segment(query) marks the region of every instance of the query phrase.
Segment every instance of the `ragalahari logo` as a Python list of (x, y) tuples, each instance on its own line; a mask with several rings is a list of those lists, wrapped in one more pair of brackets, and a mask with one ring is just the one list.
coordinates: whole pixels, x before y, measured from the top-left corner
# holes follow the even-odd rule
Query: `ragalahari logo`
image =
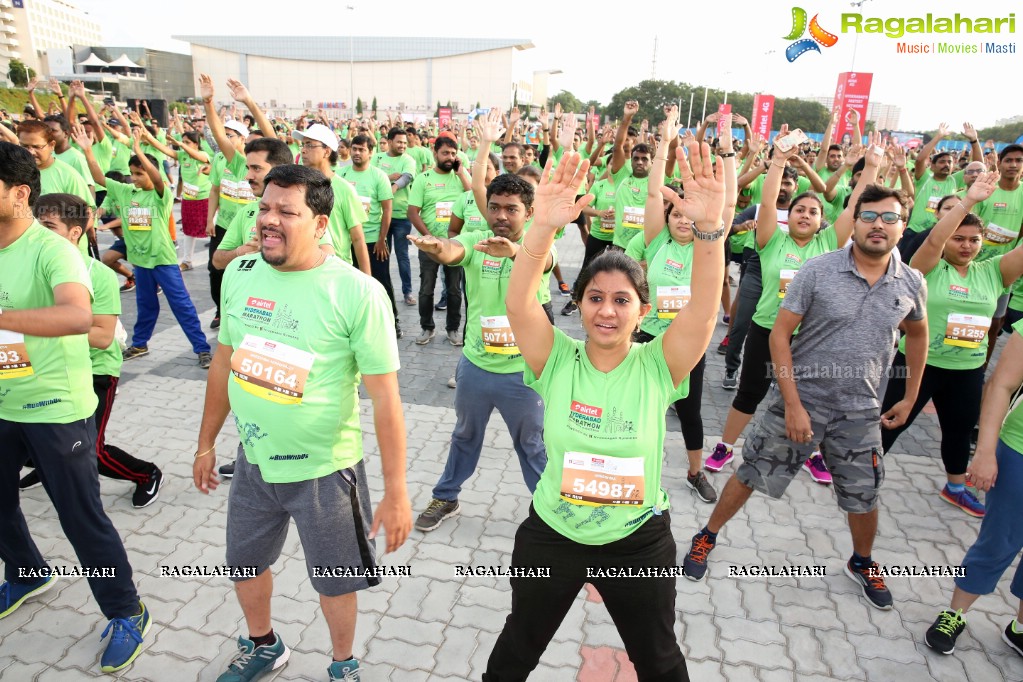
[(825, 47), (834, 46), (838, 41), (838, 37), (822, 28), (818, 22), (818, 15), (815, 14), (809, 24), (809, 33), (812, 38), (804, 38), (800, 39), (807, 30), (807, 12), (800, 7), (792, 7), (792, 31), (783, 39), (795, 41), (786, 49), (785, 54), (788, 61), (793, 62), (802, 55), (809, 51), (821, 52), (818, 44)]

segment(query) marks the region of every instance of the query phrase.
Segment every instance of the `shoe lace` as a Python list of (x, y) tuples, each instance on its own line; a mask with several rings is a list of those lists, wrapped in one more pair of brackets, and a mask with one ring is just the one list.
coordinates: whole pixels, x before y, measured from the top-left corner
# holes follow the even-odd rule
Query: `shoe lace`
[(865, 579), (869, 587), (874, 590), (885, 591), (887, 588), (883, 577), (879, 574), (878, 570), (879, 566), (875, 561), (869, 567), (856, 569)]
[(112, 629), (113, 631), (111, 638), (112, 643), (121, 643), (125, 642), (129, 639), (134, 639), (137, 643), (141, 644), (143, 640), (142, 636), (139, 632), (137, 624), (130, 619), (120, 618), (114, 618), (108, 623), (101, 636), (101, 640), (105, 638)]
[(810, 459), (810, 465), (815, 471), (824, 473), (828, 472), (827, 468), (824, 462), (823, 457), (818, 455), (819, 456), (812, 456)]
[(961, 619), (959, 612), (953, 613), (949, 611), (943, 611), (939, 617), (939, 621), (935, 627), (936, 630), (944, 634), (951, 636), (955, 634), (955, 631)]
[(709, 458), (716, 460), (722, 460), (726, 458), (730, 452), (727, 447), (719, 444)]
[(240, 649), (229, 665), (229, 669), (232, 669), (238, 672), (243, 672), (251, 660), (255, 655), (255, 649), (248, 651), (244, 649)]
[(705, 563), (709, 553), (714, 547), (714, 543), (710, 542), (706, 535), (700, 535), (695, 540), (689, 554), (690, 558), (699, 563)]
[(448, 502), (443, 500), (433, 499), (429, 504), (424, 514), (429, 514), (434, 513), (442, 509)]

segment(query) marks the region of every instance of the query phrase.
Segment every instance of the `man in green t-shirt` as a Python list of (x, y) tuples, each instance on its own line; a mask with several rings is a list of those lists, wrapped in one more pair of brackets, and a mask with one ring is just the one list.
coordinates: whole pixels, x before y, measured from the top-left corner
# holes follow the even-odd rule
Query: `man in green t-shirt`
[[(89, 351), (92, 370), (93, 388), (98, 400), (98, 405), (92, 418), (96, 433), (96, 452), (99, 473), (109, 478), (130, 481), (136, 486), (132, 501), (134, 508), (145, 508), (157, 499), (163, 478), (162, 472), (155, 464), (137, 459), (118, 447), (107, 444), (105, 436), (118, 386), (122, 357), (115, 334), (121, 309), (117, 275), (95, 258), (86, 257), (86, 265), (94, 294), (92, 304), (92, 325), (88, 334)], [(80, 198), (69, 194), (50, 194), (41, 196), (32, 209), (40, 224), (76, 245), (83, 234), (88, 215), (88, 205)], [(19, 483), (22, 488), (40, 482), (38, 472), (34, 470)]]
[[(418, 233), (423, 236), (430, 234), (439, 238), (446, 238), (452, 210), (454, 203), (470, 185), (466, 170), (457, 159), (457, 142), (449, 137), (438, 137), (434, 146), (435, 166), (414, 178), (410, 192), (408, 212), (409, 219)], [(446, 292), (446, 328), (448, 341), (455, 346), (461, 346), (463, 341), (461, 330), (461, 269), (446, 265), (442, 266), (421, 251), (419, 255), (420, 269), (419, 313), (422, 331), (415, 341), (419, 345), (425, 345), (435, 337), (434, 308), (434, 294), (439, 269), (443, 267), (444, 281)]]
[(417, 300), (412, 294), (411, 270), (408, 252), (408, 237), (411, 233), (412, 226), (407, 216), (409, 187), (417, 173), (416, 162), (407, 152), (407, 134), (402, 128), (394, 127), (387, 132), (387, 150), (374, 156), (373, 165), (379, 168), (388, 176), (393, 194), (392, 214), (390, 232), (402, 287), (402, 295), (407, 306), (417, 305)]
[(93, 446), (96, 433), (91, 419), (98, 401), (92, 390), (88, 336), (93, 324), (91, 282), (81, 257), (67, 241), (35, 222), (31, 210), (40, 193), (40, 175), (31, 153), (12, 144), (0, 141), (0, 437), (3, 478), (0, 499), (0, 557), (6, 571), (0, 589), (0, 619), (10, 615), (28, 599), (50, 589), (58, 579), (32, 540), (19, 500), (17, 481), (19, 468), (31, 457), (82, 569), (96, 572), (88, 584), (112, 632), (100, 664), (103, 672), (112, 672), (128, 666), (140, 652), (151, 621), (132, 580), (132, 569), (119, 535), (102, 508)]
[[(245, 451), (237, 460), (228, 507), (226, 565), (242, 570), (232, 576), (249, 633), (238, 640), (239, 652), (221, 679), (250, 680), (283, 664), (291, 654), (271, 624), (272, 566), (278, 560), (291, 519), (299, 528), (312, 586), (317, 592), (334, 641), (330, 679), (354, 679), (360, 667), (352, 649), (357, 615), (356, 592), (378, 584), (374, 537), (382, 525), (390, 553), (401, 547), (411, 529), (411, 509), (406, 487), (405, 427), (397, 381), (398, 352), (386, 299), (380, 284), (320, 250), (317, 243), (327, 228), (334, 198), (331, 183), (312, 168), (284, 164), (268, 172), (257, 225), (261, 235), (261, 257), (242, 257), (231, 263), (224, 277), (223, 319), (216, 356), (209, 375), (204, 412), (193, 469), (193, 484), (204, 494), (216, 488), (214, 444), (229, 413), (233, 411)], [(374, 515), (363, 457), (358, 386), (361, 378), (370, 399), (383, 473), (384, 495)]]
[(169, 223), (173, 205), (173, 195), (165, 185), (153, 158), (141, 152), (141, 129), (132, 130), (135, 155), (129, 161), (132, 184), (119, 183), (104, 176), (92, 151), (92, 140), (82, 127), (76, 126), (73, 138), (84, 151), (94, 180), (99, 185), (104, 186), (112, 202), (119, 207), (128, 261), (132, 264), (136, 288), (137, 317), (131, 346), (124, 350), (123, 357), (127, 361), (148, 354), (148, 342), (152, 336), (159, 313), (158, 286), (162, 288), (166, 300), (197, 356), (199, 367), (208, 368), (212, 359), (211, 348), (201, 328), (194, 305), (184, 285), (174, 246), (169, 233)]
[[(469, 292), (466, 329), (468, 334), (456, 372), (456, 424), (445, 468), (432, 493), (432, 500), (414, 524), (420, 531), (431, 531), (459, 511), (458, 495), (464, 482), (476, 471), (490, 417), (496, 407), (508, 427), (527, 487), (533, 492), (546, 464), (546, 451), (543, 441), (543, 405), (523, 383), (524, 362), (508, 322), (505, 300), (513, 262), (519, 254), (527, 222), (532, 218), (533, 186), (513, 173), (496, 176), (487, 188), (486, 220), (493, 229), (464, 233), (451, 240), (431, 234), (411, 239), (421, 252), (441, 264), (463, 268)], [(554, 252), (547, 256), (545, 272), (549, 272), (556, 262)]]

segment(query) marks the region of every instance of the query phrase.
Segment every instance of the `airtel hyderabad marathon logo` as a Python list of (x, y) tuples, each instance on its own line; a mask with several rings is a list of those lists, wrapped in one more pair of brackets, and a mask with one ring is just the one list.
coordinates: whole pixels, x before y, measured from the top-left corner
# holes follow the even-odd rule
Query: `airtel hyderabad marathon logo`
[[(807, 27), (807, 13), (804, 9), (797, 7), (792, 7), (792, 31), (783, 39), (788, 40), (795, 40), (785, 51), (786, 58), (791, 63), (807, 52), (812, 51), (821, 52), (819, 45), (826, 47), (833, 47), (838, 41), (838, 37), (822, 28), (818, 22), (818, 15), (814, 15)], [(801, 38), (807, 30), (808, 27), (811, 38)]]

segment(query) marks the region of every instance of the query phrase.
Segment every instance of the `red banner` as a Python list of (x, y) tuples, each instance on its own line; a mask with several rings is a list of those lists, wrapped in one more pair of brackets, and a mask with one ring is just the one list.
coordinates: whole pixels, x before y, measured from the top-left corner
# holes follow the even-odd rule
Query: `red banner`
[(773, 95), (763, 94), (757, 94), (754, 99), (753, 116), (751, 123), (752, 131), (766, 139), (770, 136), (775, 99)]
[(717, 137), (721, 137), (724, 125), (724, 116), (731, 113), (731, 105), (726, 103), (719, 105), (718, 110), (719, 118), (717, 124)]
[(851, 140), (855, 133), (848, 119), (849, 113), (854, 110), (859, 113), (861, 132), (866, 121), (872, 77), (872, 73), (852, 72), (839, 73), (833, 105), (833, 112), (839, 115), (839, 126), (833, 133), (833, 142), (843, 144)]
[(450, 125), (452, 119), (452, 115), (451, 108), (447, 107), (440, 107), (438, 111), (439, 126), (442, 128)]
[(590, 118), (594, 130), (599, 131), (600, 127), (600, 115), (595, 113)]

